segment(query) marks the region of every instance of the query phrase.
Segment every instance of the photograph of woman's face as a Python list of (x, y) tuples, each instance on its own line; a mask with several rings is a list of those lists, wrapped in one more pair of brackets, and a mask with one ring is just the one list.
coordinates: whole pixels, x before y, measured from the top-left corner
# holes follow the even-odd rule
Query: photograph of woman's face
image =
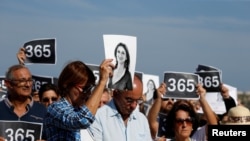
[(147, 87), (148, 85), (148, 90), (153, 90), (151, 91), (155, 90), (155, 85), (153, 81), (151, 79), (149, 82), (148, 80), (148, 84)]
[(124, 63), (127, 59), (127, 55), (125, 50), (123, 46), (119, 46), (117, 49), (116, 56), (118, 62), (120, 63)]
[[(107, 85), (108, 88), (122, 90), (132, 90), (133, 86), (133, 82), (135, 66), (136, 58), (136, 38), (132, 37), (133, 36), (115, 35), (104, 35), (105, 59), (111, 59), (112, 57), (112, 64), (114, 65), (112, 77), (110, 77), (108, 82)], [(129, 54), (132, 53), (132, 55)]]

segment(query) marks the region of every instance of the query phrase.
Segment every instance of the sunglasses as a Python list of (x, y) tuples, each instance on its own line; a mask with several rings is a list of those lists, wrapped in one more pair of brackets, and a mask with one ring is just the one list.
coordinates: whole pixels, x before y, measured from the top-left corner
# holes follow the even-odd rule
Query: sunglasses
[(175, 119), (175, 123), (179, 125), (183, 125), (184, 123), (184, 122), (188, 125), (192, 125), (193, 121), (194, 120), (190, 117), (189, 117), (185, 119), (177, 118), (179, 119)]
[(50, 100), (54, 102), (57, 101), (58, 98), (57, 97), (53, 97), (49, 98), (45, 97), (47, 98), (43, 98), (42, 101), (45, 102), (49, 102)]
[(169, 101), (167, 100), (175, 101), (175, 99), (171, 98), (162, 98), (163, 101)]

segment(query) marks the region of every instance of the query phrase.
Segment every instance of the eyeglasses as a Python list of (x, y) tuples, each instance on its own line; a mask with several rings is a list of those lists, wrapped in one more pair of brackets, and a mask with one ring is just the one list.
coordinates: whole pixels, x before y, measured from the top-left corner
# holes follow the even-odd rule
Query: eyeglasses
[(53, 97), (49, 98), (45, 97), (47, 98), (43, 98), (42, 101), (45, 102), (49, 102), (50, 100), (53, 101), (53, 102), (58, 100), (58, 98), (57, 97)]
[(189, 117), (185, 119), (178, 118), (180, 119), (175, 119), (175, 123), (179, 125), (185, 124), (184, 123), (184, 122), (188, 125), (192, 125), (193, 121), (194, 120), (190, 117)]
[(17, 80), (19, 79), (14, 80), (16, 79), (9, 80), (12, 82), (16, 82), (21, 85), (24, 85), (28, 83), (32, 84), (33, 82), (33, 80), (31, 79), (26, 79), (28, 80), (23, 79)]
[(129, 97), (125, 97), (127, 103), (132, 104), (133, 102), (137, 102), (135, 103), (140, 104), (144, 102), (142, 98), (138, 99), (133, 99)]
[(83, 87), (82, 88), (82, 93), (86, 94), (92, 92), (95, 86), (94, 84), (89, 84), (91, 85), (87, 85)]

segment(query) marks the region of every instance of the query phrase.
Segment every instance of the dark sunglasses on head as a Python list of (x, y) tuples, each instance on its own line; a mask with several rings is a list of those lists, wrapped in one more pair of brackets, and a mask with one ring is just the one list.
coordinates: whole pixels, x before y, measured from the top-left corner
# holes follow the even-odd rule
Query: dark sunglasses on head
[(58, 98), (56, 97), (52, 97), (50, 98), (43, 98), (42, 101), (45, 102), (49, 102), (50, 100), (54, 102), (55, 100), (56, 102)]
[(191, 125), (193, 123), (193, 119), (190, 117), (189, 117), (185, 119), (177, 118), (179, 119), (175, 119), (175, 123), (180, 124), (178, 125), (184, 124), (184, 122), (187, 124)]

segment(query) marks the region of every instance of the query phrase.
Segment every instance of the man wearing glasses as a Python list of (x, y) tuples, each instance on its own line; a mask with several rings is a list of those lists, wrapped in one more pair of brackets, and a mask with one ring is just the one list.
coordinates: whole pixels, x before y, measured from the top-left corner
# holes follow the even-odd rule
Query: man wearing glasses
[(124, 90), (126, 91), (114, 90), (113, 93), (113, 98), (108, 104), (103, 106), (99, 108), (96, 114), (96, 119), (89, 129), (92, 133), (95, 141), (148, 141), (152, 140), (147, 119), (144, 114), (140, 112), (137, 108), (139, 104), (143, 102), (142, 96), (143, 90), (143, 86), (141, 81), (135, 74), (134, 79), (133, 90)]
[(0, 120), (19, 121), (25, 121), (30, 122), (43, 123), (43, 119), (46, 113), (46, 107), (39, 103), (34, 101), (33, 100), (31, 96), (32, 90), (32, 86), (33, 82), (31, 73), (28, 68), (23, 65), (14, 65), (10, 67), (6, 73), (5, 80), (5, 85), (7, 88), (7, 98), (6, 98), (0, 102), (0, 109), (1, 113), (0, 116)]

